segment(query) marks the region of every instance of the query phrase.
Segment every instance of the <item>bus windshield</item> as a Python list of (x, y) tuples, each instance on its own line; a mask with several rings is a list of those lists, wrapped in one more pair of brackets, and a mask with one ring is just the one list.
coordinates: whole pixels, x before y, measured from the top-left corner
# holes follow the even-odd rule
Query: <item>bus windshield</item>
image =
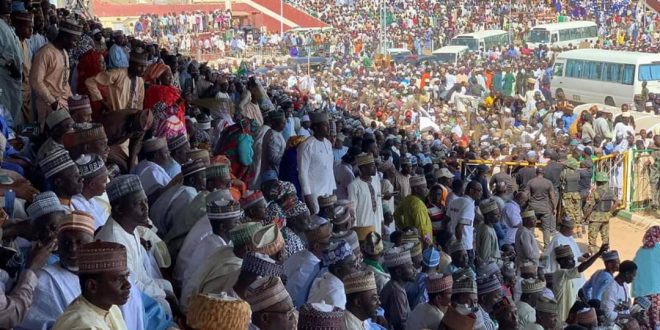
[(474, 51), (478, 50), (479, 47), (478, 42), (476, 39), (472, 38), (457, 37), (453, 39), (452, 39), (450, 43), (452, 45), (463, 46), (467, 46), (470, 50), (474, 50)]
[(642, 81), (659, 81), (660, 79), (660, 63), (653, 63), (655, 64), (640, 65), (639, 68), (639, 80)]
[(549, 43), (549, 40), (550, 32), (545, 30), (538, 29), (534, 29), (530, 31), (530, 32), (527, 39), (527, 42), (534, 43)]
[(436, 61), (443, 63), (454, 63), (456, 60), (456, 54), (452, 53), (433, 53), (432, 56)]

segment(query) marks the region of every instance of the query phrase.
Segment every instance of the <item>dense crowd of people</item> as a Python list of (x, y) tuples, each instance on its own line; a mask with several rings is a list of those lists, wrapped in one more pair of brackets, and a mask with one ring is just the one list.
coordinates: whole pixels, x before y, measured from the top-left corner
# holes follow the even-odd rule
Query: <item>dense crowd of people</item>
[[(376, 56), (378, 16), (372, 1), (294, 1), (337, 29), (322, 36), (292, 33), (261, 38), (286, 54), (308, 44), (326, 45), (334, 61), (320, 70), (281, 69), (277, 60), (265, 59), (261, 62), (199, 63), (161, 39), (170, 35), (223, 32), (232, 26), (230, 12), (143, 15), (132, 37), (44, 2), (0, 0), (0, 42), (3, 62), (0, 83), (1, 168), (0, 257), (0, 328), (21, 329), (457, 329), (660, 329), (660, 280), (655, 276), (660, 258), (660, 226), (649, 227), (633, 260), (623, 260), (609, 242), (609, 224), (625, 197), (623, 163), (595, 167), (598, 157), (636, 151), (637, 184), (633, 201), (657, 208), (660, 204), (660, 132), (635, 129), (634, 112), (658, 113), (660, 96), (647, 91), (613, 114), (597, 105), (578, 113), (564, 95), (549, 90), (554, 56), (563, 49), (521, 45), (475, 52), (455, 65), (395, 63)], [(416, 2), (389, 0), (390, 39), (414, 51), (444, 42), (456, 33), (487, 28), (513, 28), (523, 34), (536, 21), (602, 17), (577, 3), (502, 4)], [(620, 10), (601, 22), (600, 42), (584, 46), (653, 51), (659, 45), (654, 15), (636, 13), (627, 3), (616, 2)], [(588, 250), (581, 250), (574, 238), (588, 235)], [(582, 275), (589, 267), (600, 267), (589, 279)]]

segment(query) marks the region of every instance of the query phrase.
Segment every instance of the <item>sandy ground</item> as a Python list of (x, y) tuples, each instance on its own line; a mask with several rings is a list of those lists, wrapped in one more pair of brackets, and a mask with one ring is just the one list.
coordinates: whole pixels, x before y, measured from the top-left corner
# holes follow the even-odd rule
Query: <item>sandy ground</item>
[[(626, 260), (633, 260), (636, 252), (642, 243), (642, 238), (647, 228), (637, 225), (632, 224), (623, 220), (613, 217), (610, 221), (610, 249), (618, 251), (621, 261)], [(593, 265), (584, 272), (585, 278), (588, 278), (597, 270), (604, 268), (602, 261), (596, 261)], [(583, 253), (588, 251), (588, 242), (587, 235), (582, 235), (582, 238), (575, 238), (580, 248)], [(537, 229), (534, 233), (541, 244), (542, 238), (541, 232)], [(597, 244), (600, 245), (600, 236)]]

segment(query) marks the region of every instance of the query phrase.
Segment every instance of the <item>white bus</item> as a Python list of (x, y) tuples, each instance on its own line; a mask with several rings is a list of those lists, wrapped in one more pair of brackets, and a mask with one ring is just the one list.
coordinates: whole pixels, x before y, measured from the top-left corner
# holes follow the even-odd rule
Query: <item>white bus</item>
[(567, 22), (544, 24), (533, 27), (528, 34), (525, 40), (529, 48), (535, 48), (541, 44), (564, 47), (570, 44), (577, 45), (581, 42), (587, 40), (594, 43), (598, 38), (598, 32), (596, 23), (589, 21), (574, 21)]
[(468, 56), (469, 52), (469, 48), (466, 46), (445, 46), (440, 48), (433, 51), (430, 57), (435, 60), (441, 63), (445, 63), (449, 64), (456, 65), (458, 61), (463, 59)]
[(654, 93), (660, 93), (660, 58), (657, 54), (594, 49), (578, 49), (560, 53), (555, 61), (553, 69), (553, 77), (551, 81), (551, 88), (552, 92), (563, 91), (568, 100), (577, 103), (603, 103), (607, 105), (614, 106), (632, 102), (636, 94), (641, 94), (642, 88), (642, 82), (646, 81), (649, 92)]
[(467, 46), (472, 51), (476, 51), (483, 49), (484, 51), (493, 49), (498, 46), (507, 47), (510, 43), (510, 37), (508, 32), (503, 30), (487, 30), (477, 32), (457, 35), (450, 41), (450, 45), (455, 46)]

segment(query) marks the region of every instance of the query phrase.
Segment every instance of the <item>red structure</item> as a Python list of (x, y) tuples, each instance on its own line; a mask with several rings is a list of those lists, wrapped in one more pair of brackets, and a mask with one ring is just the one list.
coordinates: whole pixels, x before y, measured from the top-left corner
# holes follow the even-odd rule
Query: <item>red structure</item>
[[(133, 17), (148, 13), (162, 15), (166, 13), (175, 13), (199, 11), (207, 12), (217, 10), (224, 10), (224, 2), (216, 3), (182, 4), (170, 4), (166, 5), (152, 4), (124, 4), (114, 3), (108, 0), (92, 0), (92, 6), (93, 14), (98, 17)], [(232, 4), (232, 12), (241, 18), (248, 24), (257, 27), (265, 26), (269, 32), (279, 32), (280, 28), (280, 2), (272, 0), (251, 0)], [(295, 27), (311, 28), (320, 27), (327, 27), (327, 24), (288, 4), (284, 3), (282, 8), (283, 12), (284, 22), (283, 26), (285, 31)], [(288, 25), (286, 20), (291, 21), (293, 26)], [(268, 9), (262, 12), (261, 7)]]

